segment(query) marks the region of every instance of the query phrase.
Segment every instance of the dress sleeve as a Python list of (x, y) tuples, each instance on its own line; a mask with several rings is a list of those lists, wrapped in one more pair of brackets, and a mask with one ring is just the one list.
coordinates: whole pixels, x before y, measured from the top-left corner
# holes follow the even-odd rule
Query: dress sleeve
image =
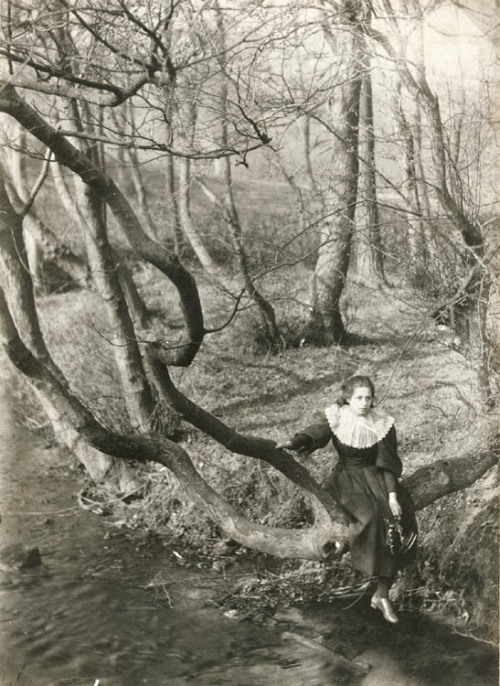
[(298, 433), (294, 435), (291, 441), (293, 448), (300, 452), (304, 451), (311, 452), (326, 446), (332, 436), (331, 428), (326, 417), (323, 413), (319, 413), (317, 421), (307, 426)]
[(397, 480), (395, 476), (392, 472), (383, 469), (383, 476), (387, 492), (390, 493), (394, 493), (398, 490), (396, 489)]
[(378, 446), (378, 453), (375, 465), (384, 471), (384, 477), (388, 491), (396, 491), (397, 478), (401, 476), (402, 472), (402, 464), (398, 455), (396, 431), (393, 425), (388, 433), (380, 442)]

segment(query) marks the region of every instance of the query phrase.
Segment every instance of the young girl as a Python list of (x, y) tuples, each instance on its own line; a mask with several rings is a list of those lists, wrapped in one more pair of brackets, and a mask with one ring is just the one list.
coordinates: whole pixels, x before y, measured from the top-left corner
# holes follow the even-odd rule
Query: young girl
[[(397, 623), (398, 619), (389, 599), (389, 591), (397, 571), (415, 557), (417, 529), (413, 506), (409, 493), (398, 481), (402, 471), (402, 465), (397, 450), (396, 434), (393, 417), (372, 408), (375, 392), (373, 382), (366, 376), (354, 376), (343, 384), (341, 396), (337, 402), (325, 409), (318, 421), (308, 426), (290, 440), (277, 446), (308, 454), (327, 445), (331, 438), (340, 459), (325, 486), (342, 508), (349, 526), (349, 546), (353, 566), (368, 575), (377, 577), (377, 589), (371, 600), (371, 607), (380, 610), (388, 622)], [(399, 540), (394, 538), (395, 531), (400, 532)]]

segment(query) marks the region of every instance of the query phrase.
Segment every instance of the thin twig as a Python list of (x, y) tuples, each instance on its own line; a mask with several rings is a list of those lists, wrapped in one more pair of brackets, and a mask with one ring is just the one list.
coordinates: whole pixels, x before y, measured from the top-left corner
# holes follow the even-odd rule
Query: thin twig
[(483, 639), (474, 635), (470, 633), (465, 633), (458, 631), (458, 630), (455, 625), (453, 628), (453, 633), (455, 634), (463, 637), (472, 639), (479, 642), (494, 646), (496, 649), (497, 645), (494, 641), (491, 641), (487, 639)]

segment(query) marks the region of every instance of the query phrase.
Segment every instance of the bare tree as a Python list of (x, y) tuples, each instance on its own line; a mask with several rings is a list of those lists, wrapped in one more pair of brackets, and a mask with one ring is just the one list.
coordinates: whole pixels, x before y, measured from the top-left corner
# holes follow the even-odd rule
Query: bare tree
[(331, 41), (335, 47), (335, 52), (332, 56), (336, 67), (336, 83), (332, 91), (329, 105), (332, 136), (331, 149), (331, 185), (328, 201), (328, 212), (322, 228), (322, 239), (312, 283), (311, 314), (308, 329), (308, 339), (324, 346), (345, 341), (346, 333), (340, 309), (340, 300), (344, 287), (350, 260), (358, 187), (359, 161), (358, 156), (359, 115), (361, 84), (360, 64), (362, 59), (363, 41), (359, 28), (361, 17), (360, 7), (350, 2), (343, 2), (338, 12), (329, 14), (326, 19), (331, 22), (326, 30), (331, 33)]
[[(461, 340), (461, 346), (466, 355), (470, 356), (477, 370), (478, 387), (485, 406), (491, 406), (493, 402), (488, 370), (489, 356), (489, 346), (487, 328), (488, 303), (491, 286), (491, 275), (488, 265), (488, 248), (483, 233), (480, 215), (476, 208), (466, 205), (461, 197), (455, 196), (449, 182), (451, 162), (447, 141), (446, 128), (442, 119), (440, 98), (431, 88), (428, 81), (423, 56), (417, 54), (415, 69), (411, 67), (409, 57), (405, 53), (405, 43), (398, 18), (398, 13), (389, 0), (382, 0), (383, 9), (389, 17), (394, 43), (385, 35), (372, 31), (368, 32), (395, 62), (406, 88), (418, 97), (426, 116), (433, 174), (432, 184), (439, 205), (456, 230), (457, 241), (455, 249), (463, 255), (464, 273), (453, 294), (445, 299), (445, 305), (436, 309), (448, 308), (451, 313), (451, 320)], [(420, 24), (424, 21), (424, 11), (418, 0), (412, 0), (411, 7), (403, 9), (405, 21), (413, 20)], [(432, 5), (426, 11), (432, 11)]]

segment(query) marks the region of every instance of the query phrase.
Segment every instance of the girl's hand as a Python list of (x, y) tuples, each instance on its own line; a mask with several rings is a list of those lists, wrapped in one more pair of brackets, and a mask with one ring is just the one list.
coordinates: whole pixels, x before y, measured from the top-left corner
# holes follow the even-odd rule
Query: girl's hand
[(286, 441), (281, 443), (276, 444), (275, 448), (278, 449), (293, 449), (292, 442), (290, 441)]
[(395, 492), (391, 492), (389, 495), (389, 506), (394, 517), (398, 519), (402, 516), (402, 509), (400, 505)]

